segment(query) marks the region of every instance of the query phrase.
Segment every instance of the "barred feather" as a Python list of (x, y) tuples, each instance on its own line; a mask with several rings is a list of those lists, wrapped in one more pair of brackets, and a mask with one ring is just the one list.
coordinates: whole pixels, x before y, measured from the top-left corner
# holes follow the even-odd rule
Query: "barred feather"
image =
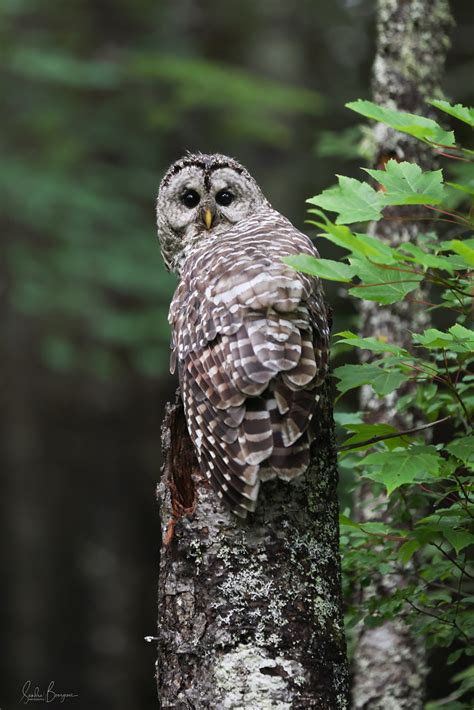
[(209, 235), (198, 241), (182, 266), (181, 279), (170, 308), (172, 331), (172, 361), (177, 360), (187, 422), (201, 468), (224, 503), (242, 517), (255, 508), (260, 481), (276, 476), (288, 480), (304, 472), (309, 462), (308, 426), (316, 406), (317, 389), (327, 373), (329, 333), (328, 319), (319, 280), (296, 272), (282, 262), (282, 257), (297, 253), (318, 256), (309, 239), (294, 228), (289, 221), (267, 206), (218, 236)]

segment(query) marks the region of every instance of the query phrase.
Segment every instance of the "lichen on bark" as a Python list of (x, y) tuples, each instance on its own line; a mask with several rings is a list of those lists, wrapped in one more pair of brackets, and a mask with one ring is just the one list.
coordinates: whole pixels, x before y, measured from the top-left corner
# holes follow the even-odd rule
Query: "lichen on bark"
[[(263, 483), (256, 512), (247, 521), (241, 521), (224, 509), (196, 468), (193, 474), (196, 504), (193, 512), (180, 518), (175, 527), (172, 539), (162, 550), (160, 565), (157, 680), (162, 707), (259, 709), (270, 708), (318, 708), (322, 710), (339, 710), (347, 707), (348, 680), (343, 627), (338, 532), (337, 471), (330, 389), (324, 385), (317, 414), (311, 465), (306, 474), (289, 484), (278, 480)], [(170, 465), (173, 433), (165, 421), (163, 438), (166, 461), (158, 491), (164, 535), (173, 507), (172, 495), (176, 496), (175, 473)], [(183, 437), (183, 430), (176, 423), (179, 402), (170, 408), (168, 419)]]

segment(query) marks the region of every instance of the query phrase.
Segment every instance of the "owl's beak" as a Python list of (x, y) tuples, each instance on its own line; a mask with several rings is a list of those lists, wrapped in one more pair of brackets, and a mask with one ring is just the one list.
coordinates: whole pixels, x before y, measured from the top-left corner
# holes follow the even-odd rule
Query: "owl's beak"
[(214, 213), (208, 208), (204, 208), (202, 212), (202, 218), (205, 225), (208, 230), (210, 229), (214, 220)]

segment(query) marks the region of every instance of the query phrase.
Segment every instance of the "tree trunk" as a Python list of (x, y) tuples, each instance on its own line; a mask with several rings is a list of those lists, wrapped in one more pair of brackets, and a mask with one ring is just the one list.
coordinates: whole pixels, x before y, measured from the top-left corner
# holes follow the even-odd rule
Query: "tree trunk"
[[(373, 91), (374, 102), (391, 108), (429, 116), (431, 112), (425, 100), (440, 97), (440, 87), (452, 23), (448, 0), (378, 0), (377, 35), (377, 50), (374, 64)], [(405, 624), (398, 620), (375, 628), (364, 627), (360, 633), (354, 661), (355, 678), (353, 696), (354, 708), (368, 710), (419, 710), (423, 707), (424, 687), (427, 670), (425, 649), (421, 640), (415, 638)], [(362, 329), (364, 336), (386, 337), (390, 341), (406, 347), (408, 333), (426, 328), (429, 318), (426, 309), (417, 302), (424, 299), (419, 292), (401, 303), (385, 307), (369, 302), (361, 302)], [(433, 150), (422, 143), (378, 123), (373, 132), (375, 166), (382, 167), (389, 158), (419, 163), (425, 170), (434, 168)], [(373, 225), (371, 232), (394, 247), (406, 241), (416, 242), (418, 233), (427, 224), (415, 222), (423, 208), (414, 207), (411, 216), (414, 221), (407, 221), (407, 208), (403, 208), (403, 221), (396, 219), (402, 212), (396, 207), (384, 212), (387, 218)], [(369, 388), (363, 388), (362, 408), (366, 413), (366, 420), (372, 423), (387, 422), (406, 428), (416, 423), (416, 411), (402, 417), (395, 408), (400, 391), (381, 399)], [(385, 594), (404, 583), (403, 577), (389, 575), (375, 580), (371, 590), (362, 590), (362, 594)], [(369, 485), (364, 485), (358, 498), (359, 519), (373, 519), (374, 502)], [(383, 519), (388, 520), (391, 515), (387, 510)]]
[[(279, 480), (263, 483), (256, 512), (246, 521), (239, 520), (222, 507), (218, 499), (195, 467), (180, 401), (169, 407), (163, 429), (164, 468), (158, 492), (164, 531), (159, 586), (157, 681), (162, 708), (232, 708), (246, 710), (272, 708), (313, 708), (332, 710), (347, 708), (348, 678), (343, 624), (338, 533), (337, 470), (333, 425), (330, 385), (323, 385), (319, 408), (314, 417), (317, 423), (310, 467), (306, 474), (290, 484)], [(172, 515), (189, 511), (173, 527)]]

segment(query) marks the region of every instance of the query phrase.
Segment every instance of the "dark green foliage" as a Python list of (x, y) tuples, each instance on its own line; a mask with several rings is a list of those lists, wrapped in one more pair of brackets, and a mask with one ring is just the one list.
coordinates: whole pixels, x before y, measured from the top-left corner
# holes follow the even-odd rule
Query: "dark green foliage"
[[(452, 211), (443, 200), (449, 199), (441, 170), (423, 173), (418, 165), (389, 160), (384, 170), (366, 170), (377, 186), (339, 176), (339, 185), (307, 201), (339, 215), (334, 225), (320, 209), (310, 209), (322, 237), (345, 250), (348, 263), (299, 257), (289, 260), (293, 266), (326, 279), (339, 280), (351, 296), (384, 304), (395, 304), (416, 293), (419, 286), (430, 286), (430, 302), (424, 305), (434, 313), (443, 313), (444, 327), (431, 327), (421, 332), (405, 334), (405, 343), (388, 342), (386, 336), (363, 338), (350, 331), (339, 332), (336, 347), (350, 347), (371, 353), (370, 362), (342, 365), (334, 370), (340, 396), (363, 385), (372, 387), (379, 397), (401, 390), (392, 405), (393, 415), (415, 409), (428, 424), (402, 433), (390, 424), (370, 424), (348, 415), (340, 415), (339, 422), (348, 434), (341, 448), (341, 468), (357, 473), (356, 486), (371, 484), (374, 492), (383, 491), (373, 515), (389, 508), (391, 524), (372, 522), (359, 524), (350, 519), (348, 510), (340, 519), (347, 600), (355, 583), (369, 587), (375, 574), (389, 575), (385, 597), (368, 594), (366, 606), (349, 605), (347, 621), (350, 627), (360, 621), (374, 627), (388, 619), (405, 618), (417, 633), (424, 634), (428, 648), (445, 647), (451, 650), (448, 665), (474, 653), (474, 486), (472, 476), (474, 469), (474, 335), (472, 313), (474, 251), (471, 180), (454, 185), (462, 197), (460, 211)], [(353, 232), (343, 225), (381, 219), (385, 206), (422, 204), (442, 218), (449, 218), (454, 238), (442, 241), (431, 230), (418, 236), (418, 244), (402, 243), (396, 250), (368, 235)], [(454, 133), (445, 131), (433, 120), (395, 112), (361, 100), (348, 106), (422, 140), (439, 152), (468, 162), (472, 172), (472, 152), (455, 145)], [(474, 665), (453, 678), (458, 687), (449, 699), (449, 707), (472, 708)], [(473, 109), (436, 100), (436, 107), (468, 123), (472, 122)], [(432, 444), (425, 438), (430, 425), (445, 424), (436, 429)], [(409, 583), (398, 588), (397, 573)], [(431, 702), (430, 709), (446, 705)]]
[[(101, 377), (118, 374), (124, 365), (149, 375), (159, 375), (168, 369), (168, 304), (176, 280), (164, 270), (154, 229), (154, 202), (162, 172), (179, 154), (168, 154), (168, 141), (182, 142), (181, 153), (189, 148), (231, 150), (244, 143), (248, 153), (254, 145), (285, 146), (293, 139), (288, 116), (320, 114), (322, 101), (316, 92), (287, 85), (211, 60), (166, 52), (166, 26), (171, 12), (162, 4), (142, 0), (141, 14), (125, 5), (101, 16), (101, 5), (86, 13), (75, 2), (62, 5), (46, 1), (2, 3), (0, 18), (4, 55), (1, 85), (8, 109), (4, 122), (0, 176), (7, 229), (6, 255), (11, 298), (16, 309), (34, 315), (41, 340), (41, 351), (48, 364), (61, 370), (91, 370)], [(127, 13), (131, 17), (124, 44), (122, 23), (127, 23)], [(182, 126), (183, 135), (176, 137), (176, 125)], [(92, 27), (81, 27), (90, 20)], [(22, 42), (15, 41), (21, 31)]]

